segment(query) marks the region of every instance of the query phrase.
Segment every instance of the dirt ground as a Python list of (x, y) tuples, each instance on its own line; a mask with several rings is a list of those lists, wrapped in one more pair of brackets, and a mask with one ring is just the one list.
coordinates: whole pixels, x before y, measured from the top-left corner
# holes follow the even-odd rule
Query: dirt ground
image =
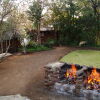
[(25, 55), (14, 55), (8, 58), (0, 64), (0, 95), (20, 94), (26, 96), (27, 96), (32, 100), (75, 100), (75, 98), (73, 99), (72, 97), (68, 96), (64, 96), (53, 93), (46, 89), (44, 85), (44, 69), (43, 67), (48, 63), (53, 62), (58, 60), (63, 56), (73, 50), (75, 50), (75, 48), (63, 47), (58, 47), (52, 50), (39, 52)]

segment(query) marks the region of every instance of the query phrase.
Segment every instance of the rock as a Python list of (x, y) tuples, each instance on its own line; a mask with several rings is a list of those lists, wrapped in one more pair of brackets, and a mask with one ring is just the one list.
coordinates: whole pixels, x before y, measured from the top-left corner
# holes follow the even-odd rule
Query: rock
[(2, 57), (7, 57), (13, 55), (10, 53), (4, 53), (0, 54), (0, 59), (4, 58)]
[(87, 43), (87, 41), (80, 41), (79, 46), (86, 45)]
[(18, 95), (14, 95), (4, 96), (0, 96), (0, 100), (31, 100), (29, 98), (21, 96), (20, 94), (16, 94)]
[(62, 67), (65, 63), (57, 62), (53, 62), (55, 63), (50, 63), (45, 66), (47, 68), (51, 68), (52, 70), (53, 71), (54, 71)]
[(59, 81), (59, 77), (61, 68), (65, 63), (55, 62), (54, 63), (50, 63), (48, 64), (44, 67), (45, 71), (45, 81), (44, 79), (45, 84), (44, 82), (45, 86), (48, 86), (46, 87), (50, 86), (50, 87), (54, 85), (54, 83)]

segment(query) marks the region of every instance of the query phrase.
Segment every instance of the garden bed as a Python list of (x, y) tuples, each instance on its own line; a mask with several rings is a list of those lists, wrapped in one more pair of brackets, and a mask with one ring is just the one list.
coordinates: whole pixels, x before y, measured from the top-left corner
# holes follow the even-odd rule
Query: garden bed
[[(35, 52), (44, 51), (50, 50), (53, 49), (43, 45), (38, 45), (36, 46), (32, 46), (26, 47), (26, 52), (29, 53)], [(20, 48), (19, 51), (23, 52), (23, 48)]]

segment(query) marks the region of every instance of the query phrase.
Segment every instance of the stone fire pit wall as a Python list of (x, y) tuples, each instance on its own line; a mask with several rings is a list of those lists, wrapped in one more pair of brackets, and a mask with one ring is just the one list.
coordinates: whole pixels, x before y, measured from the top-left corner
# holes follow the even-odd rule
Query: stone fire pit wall
[[(70, 95), (68, 94), (80, 97), (83, 97), (79, 100), (83, 99), (81, 100), (100, 100), (100, 90), (88, 90), (83, 88), (82, 86), (83, 80), (82, 80), (84, 75), (84, 71), (92, 71), (90, 70), (94, 68), (90, 67), (83, 66), (77, 65), (76, 65), (78, 69), (79, 66), (79, 71), (76, 72), (78, 73), (76, 73), (78, 77), (77, 80), (77, 84), (67, 84), (62, 82), (61, 79), (61, 71), (62, 67), (66, 66), (66, 63), (59, 62), (55, 62), (53, 63), (48, 64), (44, 67), (45, 71), (45, 81), (44, 83), (46, 87), (51, 89), (52, 90), (53, 88), (54, 92), (55, 92), (66, 95)], [(72, 64), (67, 64), (67, 66), (69, 66)], [(100, 73), (100, 69), (96, 69), (99, 71)], [(88, 96), (89, 95), (91, 96)]]
[(45, 85), (46, 86), (51, 88), (56, 82), (59, 82), (60, 78), (59, 80), (60, 77), (59, 76), (61, 68), (65, 63), (55, 62), (53, 63), (48, 64), (44, 67), (45, 69), (45, 83), (44, 81)]
[[(46, 86), (50, 86), (55, 84), (55, 82), (58, 82), (62, 80), (60, 79), (64, 76), (60, 76), (64, 74), (65, 71), (66, 73), (66, 69), (71, 68), (72, 64), (69, 64), (61, 62), (55, 62), (47, 64), (44, 68), (45, 70), (45, 84)], [(76, 73), (78, 81), (79, 83), (79, 80), (82, 80), (84, 75), (85, 76), (87, 77), (86, 72), (87, 70), (87, 72), (91, 72), (93, 68), (92, 66), (90, 67), (85, 66), (81, 66), (77, 64), (75, 64), (76, 68), (78, 69)], [(98, 68), (95, 69), (100, 73), (100, 69)], [(82, 82), (83, 84), (83, 81)]]

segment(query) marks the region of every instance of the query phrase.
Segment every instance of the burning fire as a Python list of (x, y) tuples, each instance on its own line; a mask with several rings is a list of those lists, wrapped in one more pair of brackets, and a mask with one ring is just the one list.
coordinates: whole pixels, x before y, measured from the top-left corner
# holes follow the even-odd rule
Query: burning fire
[(94, 89), (92, 88), (96, 89), (99, 89), (100, 83), (100, 75), (97, 71), (96, 68), (94, 68), (91, 73), (88, 77), (87, 82), (90, 86), (89, 85), (88, 89)]
[[(88, 75), (86, 79), (85, 80), (83, 76), (84, 82), (83, 83), (86, 89), (94, 89), (99, 90), (100, 88), (100, 73), (98, 72), (97, 72), (96, 68), (94, 68), (89, 75), (89, 77)], [(76, 82), (77, 77), (76, 72), (77, 74), (77, 69), (75, 65), (71, 65), (71, 67), (69, 70), (68, 68), (65, 74), (65, 77), (67, 81), (67, 83), (76, 84), (77, 80)], [(88, 73), (87, 72), (87, 74), (88, 74)]]
[(68, 78), (68, 77), (72, 78), (76, 78), (76, 74), (77, 70), (74, 64), (73, 66), (72, 64), (71, 69), (67, 70), (65, 74), (65, 77)]

